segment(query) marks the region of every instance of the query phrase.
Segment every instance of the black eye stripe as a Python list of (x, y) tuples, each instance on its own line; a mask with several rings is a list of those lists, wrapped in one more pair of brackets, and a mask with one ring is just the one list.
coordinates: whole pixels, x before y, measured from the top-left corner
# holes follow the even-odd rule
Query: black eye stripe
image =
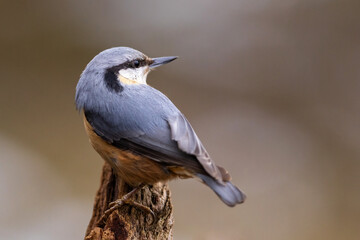
[(145, 59), (137, 59), (132, 62), (135, 67), (137, 68), (138, 67), (142, 67), (146, 65), (147, 65), (147, 63)]
[(109, 71), (109, 70), (105, 72), (104, 77), (105, 84), (106, 86), (109, 90), (117, 93), (122, 91), (123, 89), (123, 88), (120, 84), (115, 73), (113, 71)]
[(149, 65), (149, 63), (147, 59), (134, 59), (136, 60), (128, 61), (127, 61), (119, 65), (109, 68), (107, 69), (112, 72), (117, 72), (121, 70), (122, 69), (133, 68), (137, 68), (142, 67), (148, 65)]
[(142, 59), (134, 59), (136, 60), (126, 62), (123, 69), (130, 68), (138, 68), (146, 65), (146, 60)]
[[(123, 69), (134, 68), (134, 69), (137, 68), (142, 67), (148, 65), (149, 65), (153, 62), (151, 60), (147, 59), (136, 59), (134, 60), (125, 62), (121, 64), (107, 69), (109, 71), (116, 73)], [(134, 62), (138, 62), (138, 64), (136, 63)]]

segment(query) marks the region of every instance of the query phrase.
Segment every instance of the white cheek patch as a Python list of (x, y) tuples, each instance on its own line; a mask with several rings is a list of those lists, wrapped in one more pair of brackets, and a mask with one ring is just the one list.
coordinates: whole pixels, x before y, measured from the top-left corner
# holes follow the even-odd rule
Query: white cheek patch
[(137, 68), (133, 68), (121, 69), (118, 74), (125, 78), (136, 82), (142, 84), (146, 84), (146, 80), (148, 72), (149, 72), (148, 67), (149, 66), (142, 66), (144, 67)]

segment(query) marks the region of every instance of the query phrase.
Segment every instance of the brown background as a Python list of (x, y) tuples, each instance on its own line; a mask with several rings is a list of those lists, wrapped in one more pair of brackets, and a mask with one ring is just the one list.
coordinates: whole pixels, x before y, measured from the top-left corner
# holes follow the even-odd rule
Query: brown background
[(207, 188), (193, 180), (173, 181), (171, 186), (175, 209), (175, 239), (257, 239), (261, 240), (316, 239), (360, 239), (360, 95), (360, 4), (359, 0), (347, 1), (314, 0), (210, 1), (48, 1), (4, 1), (0, 3), (0, 21), (2, 25), (0, 35), (0, 233), (1, 239), (81, 239), (91, 215), (93, 199), (99, 184), (102, 161), (89, 144), (83, 128), (81, 118), (74, 108), (74, 90), (81, 72), (90, 59), (104, 49), (115, 46), (131, 46), (151, 56), (178, 55), (179, 59), (151, 74), (148, 79), (149, 84), (163, 91), (187, 116), (216, 162), (224, 166), (232, 173), (234, 182), (248, 194), (247, 203), (229, 209)]

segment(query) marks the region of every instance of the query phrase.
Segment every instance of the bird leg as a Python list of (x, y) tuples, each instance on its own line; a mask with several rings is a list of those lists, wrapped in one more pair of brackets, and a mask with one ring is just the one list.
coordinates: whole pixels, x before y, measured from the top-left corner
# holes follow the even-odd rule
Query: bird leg
[(109, 203), (109, 207), (104, 213), (100, 219), (98, 223), (100, 224), (105, 223), (106, 220), (113, 211), (118, 209), (125, 205), (131, 205), (147, 213), (151, 214), (153, 220), (152, 223), (154, 223), (156, 218), (154, 212), (148, 207), (136, 202), (135, 201), (130, 199), (131, 197), (145, 186), (144, 184), (141, 185), (135, 188), (128, 193), (121, 197), (121, 198)]

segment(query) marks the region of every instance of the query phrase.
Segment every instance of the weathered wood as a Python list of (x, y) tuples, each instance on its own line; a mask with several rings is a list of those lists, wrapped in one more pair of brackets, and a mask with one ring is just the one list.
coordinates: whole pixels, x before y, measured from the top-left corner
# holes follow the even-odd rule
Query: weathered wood
[(173, 214), (169, 186), (160, 182), (152, 186), (146, 186), (135, 194), (132, 198), (135, 201), (150, 208), (155, 213), (156, 217), (155, 222), (153, 222), (152, 216), (138, 208), (130, 205), (125, 205), (111, 213), (104, 223), (98, 222), (103, 214), (108, 208), (109, 203), (115, 201), (133, 189), (125, 183), (114, 174), (109, 164), (105, 163), (103, 169), (100, 188), (96, 194), (92, 217), (87, 228), (85, 240), (111, 240), (134, 239), (172, 239)]

